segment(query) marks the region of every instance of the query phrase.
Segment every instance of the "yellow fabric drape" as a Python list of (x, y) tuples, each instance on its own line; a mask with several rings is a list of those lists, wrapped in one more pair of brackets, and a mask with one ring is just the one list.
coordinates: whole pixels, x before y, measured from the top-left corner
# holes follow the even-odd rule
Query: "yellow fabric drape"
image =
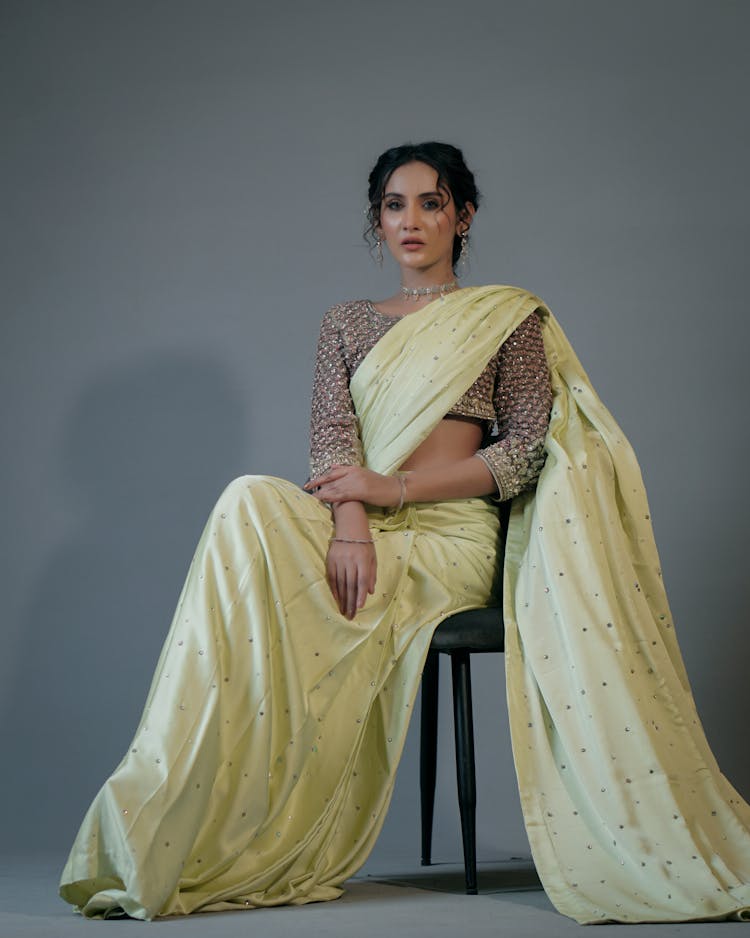
[(664, 589), (645, 491), (637, 461), (621, 430), (597, 396), (559, 325), (544, 306), (543, 334), (553, 379), (554, 399), (546, 447), (548, 456), (535, 491), (513, 500), (506, 547), (504, 590), (507, 688), (514, 754), (526, 826), (537, 868), (547, 892), (559, 910), (584, 924), (608, 920), (632, 922), (744, 918), (750, 905), (750, 808), (722, 775), (707, 744), (691, 694)]
[(366, 466), (384, 474), (392, 474), (471, 386), (509, 334), (542, 302), (527, 291), (511, 286), (487, 286), (461, 289), (404, 317), (383, 336), (359, 366), (351, 381), (351, 394), (360, 423)]
[[(60, 895), (91, 918), (126, 914), (136, 918), (333, 899), (341, 894), (341, 884), (363, 864), (382, 826), (432, 630), (442, 618), (458, 610), (486, 605), (494, 588), (499, 522), (495, 506), (486, 497), (406, 506), (400, 512), (368, 511), (378, 559), (377, 590), (352, 622), (340, 615), (325, 581), (324, 562), (332, 529), (330, 510), (293, 484), (270, 477), (246, 476), (233, 481), (218, 500), (197, 547), (157, 668), (139, 727), (124, 759), (100, 790), (85, 817), (61, 877)], [(358, 401), (364, 426), (368, 427), (367, 458), (374, 465), (393, 458), (390, 428), (377, 432), (377, 396)], [(362, 367), (381, 364), (383, 374), (403, 368), (403, 356), (388, 343), (377, 343)], [(456, 375), (446, 410), (480, 373), (491, 354), (482, 353)], [(419, 400), (417, 384), (400, 398), (423, 431), (422, 411), (432, 400)], [(406, 456), (420, 442), (408, 419), (396, 435)]]
[[(377, 591), (352, 623), (338, 614), (324, 579), (324, 558), (332, 524), (328, 510), (288, 481), (245, 476), (230, 484), (212, 513), (193, 560), (134, 741), (86, 815), (61, 880), (61, 895), (88, 915), (109, 915), (121, 908), (134, 917), (322, 900), (339, 896), (342, 882), (364, 862), (382, 824), (431, 633), (445, 615), (489, 601), (494, 573), (498, 515), (487, 498), (407, 506), (398, 513), (369, 511), (379, 562)], [(401, 320), (370, 352), (351, 381), (368, 467), (393, 473), (474, 381), (497, 348), (528, 313), (539, 307), (554, 393), (546, 462), (536, 490), (514, 499), (507, 536), (504, 587), (507, 686), (514, 757), (529, 840), (544, 887), (559, 910), (580, 922), (657, 921), (742, 917), (750, 905), (750, 809), (719, 772), (699, 724), (664, 592), (642, 479), (632, 449), (597, 396), (548, 307), (526, 290), (494, 286), (463, 289)]]

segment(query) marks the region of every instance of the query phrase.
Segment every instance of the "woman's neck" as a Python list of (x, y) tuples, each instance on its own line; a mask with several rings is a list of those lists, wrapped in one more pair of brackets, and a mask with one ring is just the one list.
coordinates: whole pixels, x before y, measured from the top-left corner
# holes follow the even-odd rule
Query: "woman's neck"
[(401, 286), (411, 290), (424, 289), (450, 283), (456, 278), (451, 265), (442, 265), (425, 269), (401, 268), (400, 275)]
[(440, 289), (430, 293), (408, 292), (409, 291), (422, 291), (443, 286), (445, 295), (455, 291), (458, 287), (453, 269), (449, 263), (423, 269), (401, 268), (401, 288), (391, 297), (378, 303), (378, 309), (386, 315), (399, 317), (418, 310), (440, 297)]
[[(387, 315), (394, 316), (403, 316), (417, 311), (432, 302), (440, 298), (441, 293), (440, 289), (430, 293), (405, 293), (403, 287), (396, 294), (378, 304), (379, 310)], [(445, 286), (442, 295), (447, 296), (459, 288), (457, 282), (453, 278), (441, 284), (429, 284), (430, 287)]]

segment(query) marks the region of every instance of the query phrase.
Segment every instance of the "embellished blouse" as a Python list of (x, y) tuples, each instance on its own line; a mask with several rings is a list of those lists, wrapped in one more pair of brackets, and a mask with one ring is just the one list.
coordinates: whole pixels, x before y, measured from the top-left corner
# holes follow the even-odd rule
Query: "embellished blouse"
[[(545, 460), (544, 442), (549, 422), (552, 394), (539, 316), (532, 312), (511, 334), (494, 355), (474, 383), (452, 407), (446, 416), (473, 418), (485, 425), (484, 445), (477, 452), (493, 476), (501, 500), (510, 499), (535, 483)], [(335, 305), (326, 312), (322, 321), (316, 357), (310, 424), (310, 462), (311, 478), (321, 475), (333, 465), (362, 465), (364, 460), (358, 422), (349, 389), (349, 382), (368, 352), (399, 319), (382, 313), (368, 300), (355, 300)]]

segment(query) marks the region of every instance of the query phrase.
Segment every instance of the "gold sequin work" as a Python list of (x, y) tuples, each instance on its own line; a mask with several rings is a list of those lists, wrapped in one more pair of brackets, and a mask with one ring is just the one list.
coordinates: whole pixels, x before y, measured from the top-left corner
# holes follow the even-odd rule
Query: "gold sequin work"
[[(552, 397), (539, 317), (532, 313), (521, 323), (497, 351), (475, 382), (453, 406), (447, 415), (478, 418), (486, 424), (485, 443), (478, 453), (493, 474), (500, 499), (509, 499), (534, 484), (544, 463), (544, 441), (548, 425)], [(349, 389), (349, 382), (368, 353), (399, 319), (381, 313), (368, 299), (340, 303), (327, 311), (323, 318), (317, 350), (310, 423), (310, 477), (322, 474), (334, 464), (362, 465), (363, 457), (358, 424)]]

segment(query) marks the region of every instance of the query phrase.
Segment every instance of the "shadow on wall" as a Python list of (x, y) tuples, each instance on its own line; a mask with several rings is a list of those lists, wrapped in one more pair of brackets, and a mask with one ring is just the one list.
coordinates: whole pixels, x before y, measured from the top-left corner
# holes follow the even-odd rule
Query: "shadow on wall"
[(0, 736), (14, 756), (7, 763), (14, 775), (5, 778), (6, 806), (15, 805), (3, 836), (5, 848), (68, 848), (93, 794), (122, 757), (138, 721), (162, 643), (167, 632), (192, 553), (211, 508), (224, 485), (242, 472), (248, 430), (241, 395), (218, 363), (195, 356), (165, 354), (114, 372), (84, 389), (70, 419), (59, 471), (51, 467), (50, 478), (63, 477), (74, 516), (66, 539), (53, 550), (33, 589), (18, 648), (14, 688), (10, 688)]

